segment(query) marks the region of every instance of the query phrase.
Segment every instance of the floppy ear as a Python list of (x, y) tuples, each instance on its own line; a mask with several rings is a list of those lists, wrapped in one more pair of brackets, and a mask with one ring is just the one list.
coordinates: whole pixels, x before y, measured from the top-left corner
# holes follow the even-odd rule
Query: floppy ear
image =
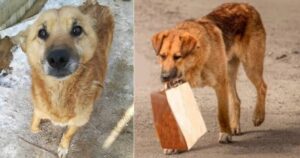
[(162, 46), (164, 38), (165, 38), (167, 37), (169, 32), (167, 31), (163, 32), (160, 32), (156, 34), (152, 37), (152, 45), (156, 53), (156, 55), (158, 55)]
[(185, 34), (181, 36), (180, 35), (181, 45), (181, 51), (183, 55), (187, 55), (187, 54), (192, 52), (196, 47), (197, 43), (197, 41), (193, 36), (188, 33)]

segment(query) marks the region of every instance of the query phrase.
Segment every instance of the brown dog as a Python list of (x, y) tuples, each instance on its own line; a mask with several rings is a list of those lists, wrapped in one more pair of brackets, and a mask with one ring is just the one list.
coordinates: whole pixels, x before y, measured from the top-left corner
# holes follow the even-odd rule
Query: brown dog
[(71, 140), (78, 128), (86, 124), (90, 117), (96, 99), (102, 91), (107, 65), (108, 55), (112, 40), (113, 35), (114, 23), (112, 15), (108, 7), (98, 5), (96, 1), (88, 1), (79, 8), (68, 6), (57, 9), (49, 10), (41, 14), (34, 24), (13, 39), (21, 44), (23, 51), (26, 52), (31, 67), (32, 87), (32, 93), (34, 109), (31, 127), (32, 132), (39, 132), (41, 119), (49, 119), (55, 124), (69, 127), (61, 139), (58, 150), (59, 157), (66, 157)]
[[(194, 87), (210, 86), (214, 88), (218, 99), (218, 118), (220, 130), (219, 143), (230, 143), (231, 134), (240, 134), (240, 101), (236, 89), (236, 82), (238, 67), (241, 62), (248, 77), (257, 89), (257, 102), (253, 117), (253, 122), (255, 126), (259, 126), (264, 120), (265, 116), (265, 99), (267, 87), (263, 79), (263, 66), (265, 50), (266, 34), (259, 14), (254, 7), (247, 4), (239, 3), (230, 3), (224, 4), (217, 8), (206, 16), (196, 20), (189, 20), (179, 23), (176, 27), (166, 31), (160, 32), (153, 36), (152, 43), (155, 50), (160, 59), (161, 69), (161, 78), (163, 82), (168, 82), (176, 78), (182, 78), (187, 81)], [(228, 103), (232, 104), (231, 122), (230, 124)], [(168, 153), (175, 151), (166, 149)]]
[(11, 50), (14, 45), (11, 39), (7, 36), (5, 36), (2, 40), (0, 36), (0, 74), (3, 71), (7, 71), (4, 73), (10, 73), (8, 72), (12, 69), (9, 67), (11, 60), (12, 62), (13, 56), (13, 55), (11, 51)]

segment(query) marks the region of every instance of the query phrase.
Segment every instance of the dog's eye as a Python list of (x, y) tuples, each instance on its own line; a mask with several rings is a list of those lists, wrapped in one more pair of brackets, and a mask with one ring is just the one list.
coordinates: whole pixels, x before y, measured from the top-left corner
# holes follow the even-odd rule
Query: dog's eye
[(161, 59), (164, 60), (165, 60), (167, 56), (165, 55), (160, 55)]
[(49, 35), (45, 28), (43, 28), (39, 30), (38, 35), (39, 38), (45, 40), (47, 39)]
[(78, 26), (74, 26), (71, 31), (71, 35), (75, 37), (80, 36), (81, 35), (83, 31), (82, 27), (77, 25)]
[(182, 56), (178, 55), (174, 55), (176, 56), (173, 56), (173, 58), (175, 61), (180, 59)]

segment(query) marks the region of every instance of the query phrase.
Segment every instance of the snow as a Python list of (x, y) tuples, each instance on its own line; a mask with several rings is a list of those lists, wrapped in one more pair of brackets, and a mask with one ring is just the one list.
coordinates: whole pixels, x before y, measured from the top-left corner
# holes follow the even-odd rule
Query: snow
[[(102, 98), (95, 108), (95, 113), (92, 117), (87, 130), (80, 137), (86, 137), (87, 140), (83, 140), (83, 143), (87, 143), (89, 139), (96, 140), (93, 145), (101, 146), (101, 141), (105, 140), (105, 133), (109, 133), (124, 111), (132, 104), (133, 92), (133, 14), (132, 2), (115, 1), (107, 0), (100, 0), (100, 4), (110, 6), (115, 16), (116, 26), (114, 39), (110, 56), (107, 78), (105, 82), (105, 89)], [(45, 147), (55, 152), (61, 133), (61, 129), (54, 128), (51, 124), (47, 124), (47, 129), (46, 133), (38, 136), (30, 134), (29, 127), (32, 112), (32, 108), (30, 94), (30, 86), (31, 82), (30, 75), (30, 68), (27, 61), (26, 55), (19, 46), (13, 53), (14, 58), (10, 66), (13, 68), (12, 73), (4, 77), (0, 75), (0, 157), (34, 157), (31, 155), (44, 155), (46, 153), (22, 143), (19, 137), (24, 137)], [(2, 37), (6, 35), (11, 36), (15, 35), (29, 26), (36, 18), (38, 15), (26, 21), (1, 31), (0, 34)], [(80, 0), (48, 0), (42, 10), (54, 8), (58, 8), (65, 5), (79, 5), (83, 2)], [(132, 149), (129, 144), (124, 152), (120, 151), (111, 152), (105, 151), (98, 151), (96, 152), (108, 155), (118, 155), (112, 157), (132, 157), (125, 153), (130, 153)], [(132, 143), (132, 134), (130, 134), (131, 127), (128, 127), (129, 133), (127, 138), (123, 137), (119, 142), (112, 150), (116, 150), (128, 143)], [(81, 139), (75, 148), (84, 148), (85, 144), (80, 146)], [(87, 148), (86, 152), (96, 151), (95, 149)], [(97, 140), (92, 137), (99, 137)], [(54, 130), (54, 134), (49, 131)], [(103, 134), (100, 138), (99, 133)], [(88, 128), (92, 126), (94, 129)]]

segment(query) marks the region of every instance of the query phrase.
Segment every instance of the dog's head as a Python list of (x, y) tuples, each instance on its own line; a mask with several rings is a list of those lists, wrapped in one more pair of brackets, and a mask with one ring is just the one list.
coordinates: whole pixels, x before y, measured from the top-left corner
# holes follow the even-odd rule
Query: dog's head
[(162, 82), (166, 82), (170, 81), (174, 79), (183, 77), (183, 74), (185, 70), (185, 66), (187, 61), (186, 59), (195, 51), (197, 43), (196, 39), (189, 33), (185, 31), (181, 30), (177, 30), (175, 29), (173, 30), (172, 30), (160, 32), (156, 34), (152, 37), (152, 44), (157, 56), (159, 57), (161, 68), (161, 78)]
[(88, 16), (82, 13), (78, 8), (68, 6), (62, 8), (49, 10), (41, 14), (34, 24), (21, 34), (23, 39), (18, 39), (24, 52), (27, 54), (31, 66), (44, 72), (44, 74), (57, 78), (63, 78), (72, 74), (81, 66), (93, 57), (97, 44), (97, 37), (93, 28), (94, 26), (94, 21)]

